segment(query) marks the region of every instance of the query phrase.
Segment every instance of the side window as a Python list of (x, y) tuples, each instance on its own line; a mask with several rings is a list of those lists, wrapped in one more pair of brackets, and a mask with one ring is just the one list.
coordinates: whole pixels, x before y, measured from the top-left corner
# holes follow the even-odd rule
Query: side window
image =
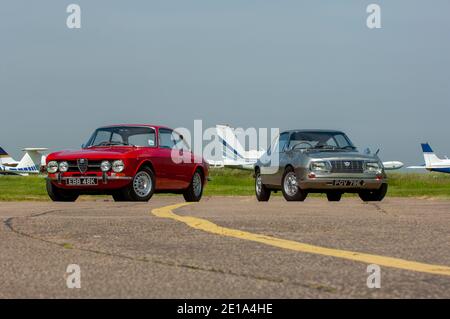
[(188, 145), (185, 141), (185, 140), (181, 138), (181, 137), (178, 133), (174, 132), (172, 132), (172, 137), (175, 145), (177, 149), (181, 149), (185, 151), (189, 151), (190, 150)]
[(173, 130), (163, 129), (159, 129), (159, 146), (162, 148), (168, 148), (172, 149), (175, 145), (172, 135)]
[(283, 133), (280, 135), (279, 144), (279, 152), (283, 152), (285, 149), (289, 140), (289, 133)]

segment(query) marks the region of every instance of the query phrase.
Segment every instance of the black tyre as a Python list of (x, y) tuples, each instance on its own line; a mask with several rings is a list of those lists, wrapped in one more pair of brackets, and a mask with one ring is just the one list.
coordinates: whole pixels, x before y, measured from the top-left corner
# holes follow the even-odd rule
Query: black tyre
[(362, 200), (366, 202), (373, 201), (382, 201), (384, 198), (387, 192), (388, 188), (388, 184), (385, 183), (377, 190), (363, 191), (359, 193), (359, 196)]
[(79, 196), (79, 192), (72, 190), (67, 190), (56, 187), (50, 180), (47, 180), (46, 185), (47, 192), (52, 201), (59, 202), (75, 202)]
[(304, 201), (308, 194), (304, 191), (299, 188), (297, 182), (297, 178), (294, 170), (292, 167), (288, 167), (285, 171), (282, 178), (282, 191), (284, 198), (288, 201)]
[(117, 191), (112, 194), (112, 196), (115, 202), (122, 202), (127, 201), (128, 198), (125, 196), (123, 191)]
[(194, 173), (192, 177), (191, 182), (188, 188), (183, 192), (183, 196), (186, 202), (196, 202), (200, 201), (203, 192), (204, 178), (203, 173), (198, 168)]
[(149, 201), (153, 195), (155, 190), (155, 176), (153, 172), (150, 168), (146, 167), (142, 167), (136, 174), (133, 179), (129, 186), (112, 194), (115, 201), (124, 201), (145, 202)]
[(262, 180), (261, 175), (259, 170), (258, 169), (255, 173), (255, 189), (256, 197), (258, 201), (267, 201), (269, 200), (271, 195), (271, 191), (262, 183)]
[(341, 200), (342, 194), (341, 192), (327, 192), (327, 197), (328, 201), (330, 201), (337, 202)]

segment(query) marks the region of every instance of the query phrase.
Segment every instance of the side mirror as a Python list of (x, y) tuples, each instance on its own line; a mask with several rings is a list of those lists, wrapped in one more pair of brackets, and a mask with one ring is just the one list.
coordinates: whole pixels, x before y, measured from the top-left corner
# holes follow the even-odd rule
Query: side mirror
[(366, 148), (364, 151), (364, 153), (368, 155), (372, 153), (371, 152), (369, 148)]
[(83, 143), (81, 146), (82, 149), (86, 148), (86, 145)]

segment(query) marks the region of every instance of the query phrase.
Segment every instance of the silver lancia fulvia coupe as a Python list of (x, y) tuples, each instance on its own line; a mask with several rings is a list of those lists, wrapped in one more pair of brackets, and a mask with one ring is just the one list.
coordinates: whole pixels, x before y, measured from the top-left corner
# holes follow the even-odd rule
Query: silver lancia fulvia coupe
[(329, 201), (339, 201), (343, 193), (357, 193), (363, 201), (380, 201), (385, 197), (388, 188), (386, 175), (382, 163), (376, 154), (360, 153), (345, 134), (341, 131), (321, 130), (293, 130), (282, 132), (266, 153), (258, 161), (255, 166), (255, 184), (256, 196), (259, 201), (269, 201), (271, 192), (281, 190), (285, 199), (289, 201), (303, 201), (309, 193), (325, 193)]

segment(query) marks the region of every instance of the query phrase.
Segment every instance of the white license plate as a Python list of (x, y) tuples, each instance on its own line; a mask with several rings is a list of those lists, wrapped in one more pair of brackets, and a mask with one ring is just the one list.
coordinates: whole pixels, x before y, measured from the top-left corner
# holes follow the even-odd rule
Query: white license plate
[(83, 177), (81, 178), (68, 178), (66, 181), (66, 185), (69, 186), (93, 186), (98, 185), (98, 179), (93, 177)]
[(364, 185), (364, 181), (360, 180), (334, 180), (333, 182), (333, 186), (342, 187), (361, 187)]

